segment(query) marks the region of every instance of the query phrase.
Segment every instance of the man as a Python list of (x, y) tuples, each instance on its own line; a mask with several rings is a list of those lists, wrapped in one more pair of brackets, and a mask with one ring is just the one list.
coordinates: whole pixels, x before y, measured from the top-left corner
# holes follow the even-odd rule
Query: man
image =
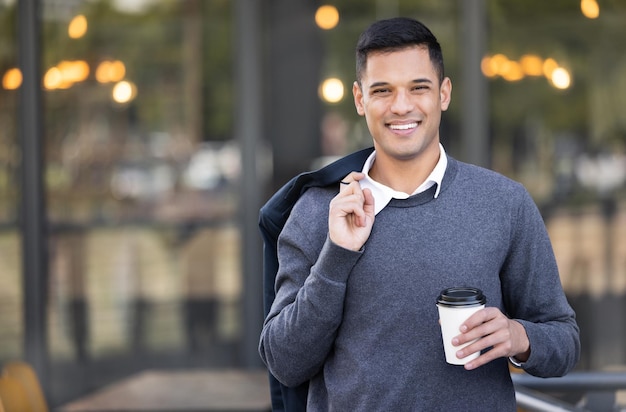
[[(270, 372), (283, 384), (291, 387), (309, 381), (307, 411), (431, 411), (438, 410), (515, 411), (515, 397), (508, 366), (509, 360), (533, 375), (546, 377), (566, 374), (577, 362), (580, 350), (578, 326), (562, 289), (552, 249), (542, 218), (527, 191), (519, 184), (496, 173), (448, 157), (439, 139), (440, 116), (450, 105), (452, 86), (444, 71), (441, 48), (432, 33), (421, 23), (404, 17), (375, 22), (361, 36), (357, 45), (357, 79), (352, 88), (358, 114), (365, 117), (375, 148), (361, 169), (348, 174), (338, 186), (308, 189), (296, 203), (278, 241), (279, 268), (276, 279), (276, 297), (264, 323), (259, 351)], [(459, 286), (477, 287), (487, 296), (487, 306), (465, 321), (453, 343), (458, 346), (477, 340), (457, 353), (459, 359), (481, 350), (481, 356), (463, 366), (446, 364), (435, 301), (441, 289)]]

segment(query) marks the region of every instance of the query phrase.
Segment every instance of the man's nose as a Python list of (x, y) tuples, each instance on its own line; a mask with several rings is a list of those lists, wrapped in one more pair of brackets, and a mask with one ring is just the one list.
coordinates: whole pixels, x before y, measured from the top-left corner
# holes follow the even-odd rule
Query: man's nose
[(391, 112), (398, 114), (405, 114), (411, 112), (414, 108), (414, 106), (410, 94), (406, 91), (402, 90), (398, 90), (394, 96), (391, 108)]

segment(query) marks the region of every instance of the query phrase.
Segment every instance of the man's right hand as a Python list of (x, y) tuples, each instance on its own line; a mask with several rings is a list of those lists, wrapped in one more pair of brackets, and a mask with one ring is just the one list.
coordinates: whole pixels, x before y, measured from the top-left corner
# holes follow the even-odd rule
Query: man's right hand
[(329, 232), (330, 240), (342, 247), (351, 250), (357, 251), (361, 249), (369, 237), (371, 232), (375, 217), (374, 210), (374, 199), (370, 190), (366, 189), (362, 190), (358, 182), (366, 176), (362, 173), (358, 172), (352, 172), (341, 181), (339, 194), (331, 200), (329, 210)]

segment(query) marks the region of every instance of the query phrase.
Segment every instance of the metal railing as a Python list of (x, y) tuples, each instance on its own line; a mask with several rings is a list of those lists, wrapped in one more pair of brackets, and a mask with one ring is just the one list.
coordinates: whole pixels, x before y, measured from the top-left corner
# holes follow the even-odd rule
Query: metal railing
[(530, 390), (520, 386), (516, 386), (516, 398), (518, 409), (527, 412), (577, 412), (586, 411), (588, 410), (572, 405), (568, 404), (562, 401), (539, 392)]
[[(626, 390), (626, 372), (573, 372), (563, 377), (557, 378), (538, 378), (524, 373), (515, 373), (511, 375), (516, 391), (516, 398), (519, 407), (526, 411), (539, 412), (572, 411), (607, 412), (626, 411), (626, 405), (617, 405), (617, 391)], [(548, 393), (573, 393), (583, 395), (578, 405), (572, 405), (548, 395)]]

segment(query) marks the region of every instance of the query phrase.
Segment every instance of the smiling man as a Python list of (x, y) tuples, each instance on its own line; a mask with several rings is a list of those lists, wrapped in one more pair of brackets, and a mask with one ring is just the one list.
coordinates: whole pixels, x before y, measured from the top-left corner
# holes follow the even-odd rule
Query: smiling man
[[(404, 17), (375, 22), (361, 36), (357, 45), (357, 78), (352, 89), (357, 113), (365, 117), (375, 148), (364, 164), (331, 187), (309, 188), (296, 203), (278, 241), (279, 267), (275, 285), (276, 297), (264, 323), (259, 350), (272, 375), (288, 387), (308, 382), (307, 411), (432, 411), (437, 410), (516, 411), (515, 396), (509, 373), (509, 361), (536, 376), (560, 376), (574, 368), (580, 351), (578, 327), (573, 312), (564, 295), (547, 231), (533, 200), (522, 185), (494, 172), (458, 161), (446, 154), (439, 137), (441, 116), (450, 104), (452, 84), (445, 75), (441, 48), (432, 33), (420, 22)], [(456, 355), (460, 360), (479, 351), (481, 355), (461, 366), (446, 363), (435, 300), (442, 289), (466, 285), (483, 290), (488, 304), (464, 322), (452, 343), (460, 347)]]

